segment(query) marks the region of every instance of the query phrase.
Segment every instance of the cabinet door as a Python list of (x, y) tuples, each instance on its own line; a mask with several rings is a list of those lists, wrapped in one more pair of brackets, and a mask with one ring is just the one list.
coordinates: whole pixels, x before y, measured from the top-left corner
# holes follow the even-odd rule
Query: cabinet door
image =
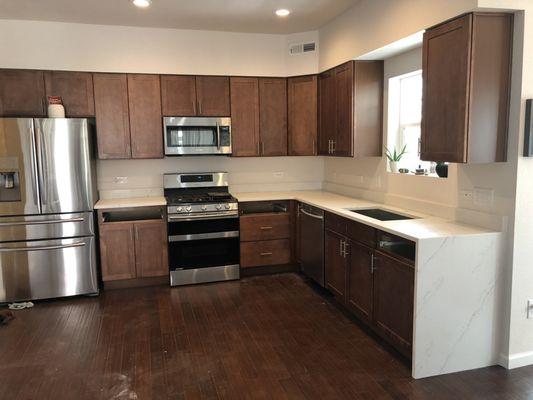
[(305, 76), (305, 77), (288, 78), (288, 151), (290, 156), (311, 156), (317, 154), (317, 99), (318, 93), (317, 80), (317, 76)]
[(407, 356), (411, 356), (413, 324), (414, 278), (414, 266), (400, 261), (381, 252), (376, 252), (375, 255), (374, 287), (373, 316), (376, 327), (384, 336), (388, 337), (395, 346)]
[(130, 119), (130, 126), (132, 153), (132, 158), (163, 158), (163, 139), (161, 111), (160, 79), (158, 75), (140, 75), (128, 75), (128, 95)]
[(423, 97), (421, 149), (421, 159), (431, 161), (466, 162), (467, 150), (467, 117), (470, 70), (472, 15), (470, 14), (428, 30), (424, 33), (423, 50)]
[(196, 89), (198, 105), (198, 115), (203, 116), (214, 116), (225, 117), (230, 116), (230, 86), (228, 77), (216, 76), (196, 76)]
[(126, 74), (93, 74), (94, 88), (95, 108), (97, 131), (98, 155), (99, 159), (120, 159), (131, 158), (130, 131), (127, 78)]
[(231, 102), (232, 134), (232, 148), (233, 156), (260, 156), (259, 146), (259, 91), (257, 78), (231, 77)]
[(346, 259), (343, 254), (343, 244), (346, 239), (343, 237), (326, 229), (325, 240), (325, 276), (326, 288), (333, 292), (335, 296), (342, 300), (344, 303), (346, 292), (347, 266)]
[(61, 96), (65, 110), (66, 117), (93, 117), (95, 114), (95, 110), (93, 84), (93, 76), (91, 73), (79, 72), (49, 71), (45, 73), (45, 87), (47, 96)]
[(354, 63), (351, 61), (336, 68), (335, 74), (337, 113), (337, 130), (334, 139), (334, 156), (353, 156), (354, 122)]
[(168, 261), (168, 248), (167, 241), (166, 222), (162, 220), (160, 221), (149, 221), (137, 222), (134, 224), (135, 234), (135, 247), (136, 269), (137, 277), (165, 276), (169, 274)]
[(335, 70), (331, 70), (320, 74), (319, 79), (319, 136), (318, 155), (331, 155), (332, 141), (335, 139), (337, 130), (337, 112), (336, 89)]
[(260, 132), (261, 156), (283, 156), (287, 155), (287, 80), (284, 78), (259, 78)]
[(0, 116), (9, 117), (42, 116), (46, 116), (45, 101), (44, 75), (42, 71), (20, 70), (0, 70)]
[(163, 116), (193, 116), (197, 115), (196, 82), (195, 76), (184, 76), (162, 75), (161, 78), (161, 88), (162, 112)]
[(362, 319), (367, 322), (371, 322), (372, 316), (373, 264), (373, 250), (365, 245), (352, 241), (348, 241), (347, 251), (349, 255), (348, 287), (347, 300), (348, 307)]
[(103, 281), (107, 281), (127, 279), (131, 279), (136, 277), (134, 242), (134, 228), (132, 223), (110, 223), (108, 224), (100, 224), (100, 247), (101, 259), (102, 277)]

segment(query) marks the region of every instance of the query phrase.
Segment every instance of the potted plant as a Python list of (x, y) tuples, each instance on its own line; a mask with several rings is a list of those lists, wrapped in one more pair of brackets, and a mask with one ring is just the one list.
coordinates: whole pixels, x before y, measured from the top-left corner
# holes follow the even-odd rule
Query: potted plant
[(392, 153), (389, 149), (385, 148), (386, 152), (386, 157), (388, 158), (391, 171), (391, 172), (396, 173), (398, 173), (398, 163), (406, 152), (406, 146), (405, 144), (399, 153), (395, 147)]

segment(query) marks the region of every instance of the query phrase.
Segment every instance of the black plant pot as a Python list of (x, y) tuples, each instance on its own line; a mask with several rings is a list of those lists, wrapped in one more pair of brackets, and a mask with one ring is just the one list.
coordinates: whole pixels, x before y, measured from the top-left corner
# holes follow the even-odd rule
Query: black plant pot
[(438, 163), (436, 166), (436, 172), (439, 177), (444, 178), (448, 177), (448, 165), (444, 163)]

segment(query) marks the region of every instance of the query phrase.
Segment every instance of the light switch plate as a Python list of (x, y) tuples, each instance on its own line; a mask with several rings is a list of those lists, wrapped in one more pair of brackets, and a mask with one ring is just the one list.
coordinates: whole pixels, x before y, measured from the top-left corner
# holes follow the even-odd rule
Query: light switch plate
[(114, 183), (117, 184), (126, 184), (128, 181), (128, 177), (122, 176), (116, 176), (118, 177), (114, 177)]
[(529, 299), (527, 305), (527, 318), (529, 319), (533, 318), (533, 299)]
[(470, 190), (462, 190), (459, 192), (460, 198), (464, 201), (466, 201), (471, 202), (473, 199), (473, 192)]

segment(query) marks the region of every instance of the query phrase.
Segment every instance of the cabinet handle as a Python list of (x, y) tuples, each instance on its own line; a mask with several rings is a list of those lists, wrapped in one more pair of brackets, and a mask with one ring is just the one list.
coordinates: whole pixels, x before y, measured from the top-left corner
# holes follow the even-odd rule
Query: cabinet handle
[(261, 155), (264, 155), (265, 152), (264, 147), (264, 142), (261, 142)]
[(262, 226), (261, 225), (260, 230), (268, 230), (274, 228), (271, 226)]
[(373, 253), (371, 256), (371, 274), (374, 274), (375, 270), (377, 269), (375, 265), (376, 258)]
[(313, 141), (312, 146), (313, 144), (312, 151), (312, 155), (316, 155), (317, 153), (317, 146), (316, 139), (313, 139)]
[(262, 252), (261, 251), (260, 256), (264, 257), (265, 256), (269, 256), (273, 254), (272, 252)]
[(340, 243), (339, 254), (341, 256), (343, 256), (343, 242), (345, 241), (341, 240), (340, 239)]
[(344, 258), (346, 258), (348, 254), (348, 250), (349, 244), (346, 242), (344, 242)]
[(258, 155), (261, 155), (260, 147), (260, 143), (258, 140), (257, 145), (257, 151)]
[(334, 140), (332, 140), (332, 154), (335, 154), (336, 148), (336, 141)]
[(202, 104), (199, 100), (198, 103), (198, 114), (202, 115)]
[(331, 154), (331, 142), (333, 141), (329, 140), (328, 141), (328, 154)]

